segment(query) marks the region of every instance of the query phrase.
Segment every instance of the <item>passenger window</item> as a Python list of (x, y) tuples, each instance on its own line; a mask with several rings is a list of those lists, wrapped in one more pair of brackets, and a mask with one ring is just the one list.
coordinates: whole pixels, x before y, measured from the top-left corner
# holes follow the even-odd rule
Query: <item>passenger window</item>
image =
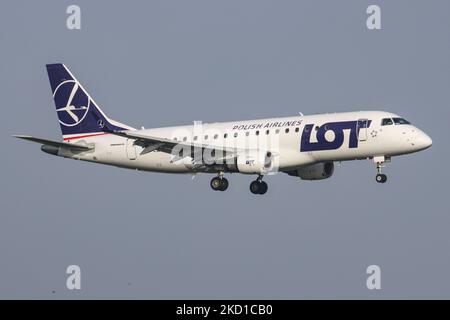
[(214, 136), (214, 139), (217, 139), (218, 137), (218, 135), (216, 133)]
[(235, 134), (234, 132), (234, 134), (235, 139), (238, 135), (237, 131)]
[(280, 130), (278, 129), (276, 129), (275, 132), (277, 134), (279, 134)]
[(187, 137), (185, 137), (184, 136), (183, 141), (186, 141), (187, 139)]
[(194, 136), (193, 140), (196, 141), (197, 140), (197, 136)]
[(382, 124), (381, 125), (383, 126), (392, 125), (393, 123), (392, 119), (390, 118), (385, 118), (382, 120)]
[(269, 135), (270, 131), (271, 130), (266, 130), (266, 135)]
[(285, 133), (289, 133), (289, 128), (286, 128), (285, 131)]
[(227, 138), (228, 134), (226, 132), (224, 135), (224, 138)]
[(249, 132), (246, 132), (246, 136), (249, 136)]
[(255, 135), (259, 135), (259, 131), (257, 130), (255, 133)]
[(208, 139), (208, 135), (205, 135), (204, 138), (204, 140), (207, 140)]
[(299, 132), (299, 127), (296, 127), (295, 130), (295, 132)]

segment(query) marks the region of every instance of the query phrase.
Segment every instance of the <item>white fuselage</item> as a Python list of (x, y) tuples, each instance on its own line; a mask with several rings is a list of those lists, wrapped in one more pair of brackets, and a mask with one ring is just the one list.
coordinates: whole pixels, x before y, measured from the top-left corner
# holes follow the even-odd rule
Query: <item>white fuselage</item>
[[(288, 117), (217, 123), (206, 123), (183, 126), (136, 130), (141, 135), (176, 140), (185, 143), (200, 143), (219, 148), (232, 147), (239, 150), (259, 150), (263, 152), (271, 152), (276, 160), (276, 171), (287, 171), (311, 164), (328, 161), (341, 161), (370, 158), (381, 156), (388, 157), (415, 152), (427, 148), (431, 143), (431, 139), (422, 131), (410, 124), (400, 124), (382, 125), (382, 119), (399, 117), (395, 114), (379, 111), (363, 111)], [(189, 156), (177, 161), (173, 161), (174, 155), (156, 150), (142, 154), (143, 147), (136, 145), (134, 140), (112, 134), (100, 133), (82, 137), (65, 136), (65, 141), (94, 146), (92, 150), (74, 155), (62, 150), (57, 155), (138, 170), (175, 173), (187, 173), (199, 171)], [(343, 142), (339, 143), (339, 134), (343, 133)], [(239, 171), (230, 166), (228, 171)], [(207, 172), (218, 172), (214, 169), (202, 171)]]

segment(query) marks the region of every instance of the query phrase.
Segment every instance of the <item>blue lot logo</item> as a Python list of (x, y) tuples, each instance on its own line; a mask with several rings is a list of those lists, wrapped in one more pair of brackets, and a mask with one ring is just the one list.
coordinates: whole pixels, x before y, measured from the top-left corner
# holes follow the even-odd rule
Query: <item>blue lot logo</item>
[[(332, 122), (326, 123), (316, 129), (316, 134), (317, 142), (311, 142), (311, 135), (314, 130), (314, 124), (308, 124), (304, 127), (301, 138), (300, 152), (334, 150), (339, 148), (343, 145), (344, 139), (344, 130), (350, 130), (348, 148), (358, 148), (358, 137), (360, 129), (367, 128), (370, 126), (371, 120), (365, 121), (359, 121), (354, 121)], [(334, 134), (334, 138), (330, 141), (327, 140), (326, 135), (327, 131), (332, 131)]]
[(72, 80), (67, 80), (59, 85), (54, 92), (54, 96), (55, 102), (57, 106), (57, 110), (59, 121), (62, 125), (67, 126), (74, 126), (80, 123), (84, 119), (87, 114), (89, 110), (90, 102), (90, 98), (86, 94), (81, 88), (78, 83)]

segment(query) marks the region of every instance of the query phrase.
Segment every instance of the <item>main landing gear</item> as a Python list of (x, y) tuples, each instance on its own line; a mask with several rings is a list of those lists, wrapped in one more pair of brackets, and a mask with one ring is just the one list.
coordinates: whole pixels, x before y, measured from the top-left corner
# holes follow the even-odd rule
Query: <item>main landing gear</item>
[(268, 189), (268, 186), (266, 182), (262, 181), (263, 176), (261, 174), (255, 181), (251, 182), (250, 187), (250, 191), (254, 194), (261, 194), (261, 195), (266, 193)]
[(381, 173), (381, 170), (385, 163), (390, 161), (389, 157), (387, 160), (384, 156), (381, 157), (374, 157), (373, 159), (376, 164), (377, 173), (376, 177), (376, 181), (379, 183), (384, 183), (387, 181), (387, 177), (386, 175)]
[(225, 191), (228, 187), (229, 184), (227, 179), (223, 177), (223, 172), (220, 172), (218, 176), (213, 178), (210, 183), (212, 189), (216, 191)]
[[(225, 191), (228, 187), (229, 184), (227, 179), (223, 177), (223, 172), (219, 172), (217, 176), (212, 179), (210, 183), (211, 188), (216, 191)], [(250, 191), (254, 194), (259, 194), (261, 195), (266, 193), (268, 189), (268, 186), (266, 182), (262, 181), (263, 176), (261, 175), (260, 174), (256, 180), (251, 182), (250, 187)]]

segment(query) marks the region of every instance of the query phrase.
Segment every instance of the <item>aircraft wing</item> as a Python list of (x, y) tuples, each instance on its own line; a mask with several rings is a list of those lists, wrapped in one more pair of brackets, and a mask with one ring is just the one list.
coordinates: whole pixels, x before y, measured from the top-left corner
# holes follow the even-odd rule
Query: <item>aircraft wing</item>
[(74, 151), (87, 151), (93, 149), (93, 147), (72, 143), (62, 142), (44, 139), (34, 137), (25, 135), (14, 135), (14, 137), (38, 143), (45, 145), (48, 145), (56, 147), (63, 147), (67, 149), (70, 149)]
[(155, 137), (140, 134), (135, 132), (129, 131), (114, 131), (110, 133), (131, 139), (135, 140), (134, 144), (140, 146), (144, 148), (141, 152), (141, 154), (145, 154), (152, 151), (156, 150), (167, 153), (172, 153), (172, 150), (177, 146), (181, 148), (196, 148), (203, 151), (206, 149), (213, 150), (222, 150), (224, 155), (223, 159), (235, 157), (239, 151), (237, 148), (229, 148), (199, 143), (188, 143), (171, 139)]

